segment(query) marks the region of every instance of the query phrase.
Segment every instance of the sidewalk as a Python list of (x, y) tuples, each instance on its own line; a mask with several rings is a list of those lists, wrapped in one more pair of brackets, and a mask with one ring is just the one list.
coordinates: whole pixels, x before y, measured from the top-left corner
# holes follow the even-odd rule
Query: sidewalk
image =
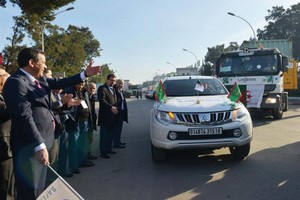
[(298, 105), (300, 105), (300, 97), (288, 97), (289, 104)]

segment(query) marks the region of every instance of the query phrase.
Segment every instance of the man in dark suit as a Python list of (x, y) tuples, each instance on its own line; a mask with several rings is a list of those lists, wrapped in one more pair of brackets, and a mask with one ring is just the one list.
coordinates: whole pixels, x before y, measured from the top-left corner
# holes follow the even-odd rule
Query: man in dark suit
[(50, 95), (51, 89), (55, 89), (64, 88), (84, 81), (87, 77), (98, 73), (101, 67), (92, 67), (92, 61), (84, 72), (64, 79), (46, 79), (43, 75), (46, 65), (45, 53), (35, 48), (25, 48), (19, 53), (18, 58), (19, 69), (7, 81), (4, 87), (3, 94), (9, 112), (11, 117), (12, 125), (11, 130), (14, 171), (16, 179), (17, 194), (18, 199), (31, 200), (36, 199), (44, 189), (46, 177), (47, 169), (46, 165), (49, 165), (48, 149), (52, 147), (54, 136), (54, 131), (55, 125), (51, 105)]
[(100, 105), (99, 109), (98, 122), (100, 126), (100, 144), (99, 142), (101, 157), (104, 158), (109, 158), (111, 157), (107, 154), (114, 154), (117, 153), (112, 151), (112, 141), (115, 130), (116, 132), (117, 116), (118, 112), (117, 105), (117, 101), (116, 92), (112, 85), (114, 85), (116, 80), (116, 76), (113, 74), (109, 74), (106, 79), (106, 83), (98, 88), (97, 92)]
[(125, 148), (126, 143), (121, 142), (121, 135), (123, 124), (124, 121), (128, 123), (128, 112), (126, 99), (125, 94), (123, 90), (124, 85), (124, 81), (122, 79), (118, 79), (116, 82), (115, 87), (114, 85), (116, 92), (117, 96), (118, 114), (118, 119), (117, 124), (116, 131), (113, 138), (113, 146), (116, 148)]

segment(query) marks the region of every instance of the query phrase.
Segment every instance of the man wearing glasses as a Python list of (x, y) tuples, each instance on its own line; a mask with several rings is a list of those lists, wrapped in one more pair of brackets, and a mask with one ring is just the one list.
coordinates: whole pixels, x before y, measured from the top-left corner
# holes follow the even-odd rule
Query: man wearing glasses
[(116, 130), (117, 120), (118, 109), (117, 108), (117, 99), (116, 92), (113, 86), (115, 84), (116, 80), (116, 76), (113, 74), (109, 74), (106, 79), (106, 83), (98, 88), (97, 95), (98, 95), (99, 105), (100, 103), (99, 109), (98, 122), (100, 126), (100, 140), (99, 144), (101, 157), (106, 159), (110, 158), (109, 154), (114, 154), (117, 152), (112, 151), (112, 142), (113, 136)]

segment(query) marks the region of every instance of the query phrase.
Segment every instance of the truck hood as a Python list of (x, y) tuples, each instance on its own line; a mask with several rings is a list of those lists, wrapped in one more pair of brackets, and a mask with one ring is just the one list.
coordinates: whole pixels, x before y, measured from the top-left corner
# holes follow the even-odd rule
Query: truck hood
[(219, 95), (217, 96), (199, 96), (177, 97), (167, 97), (167, 98), (166, 102), (156, 102), (154, 106), (156, 108), (161, 111), (172, 112), (206, 112), (223, 111), (232, 110), (232, 108), (234, 104), (232, 101), (227, 98), (227, 95)]

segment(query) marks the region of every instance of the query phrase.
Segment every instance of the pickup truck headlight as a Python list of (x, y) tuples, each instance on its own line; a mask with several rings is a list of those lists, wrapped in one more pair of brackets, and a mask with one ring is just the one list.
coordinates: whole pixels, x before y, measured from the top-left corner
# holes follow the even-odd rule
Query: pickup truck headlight
[(171, 123), (175, 123), (176, 122), (176, 118), (174, 114), (171, 112), (157, 111), (156, 113), (156, 117), (158, 121), (166, 125)]
[(246, 108), (244, 107), (240, 107), (240, 108), (233, 110), (232, 115), (232, 121), (242, 121), (246, 119), (247, 118), (247, 114), (248, 112)]

